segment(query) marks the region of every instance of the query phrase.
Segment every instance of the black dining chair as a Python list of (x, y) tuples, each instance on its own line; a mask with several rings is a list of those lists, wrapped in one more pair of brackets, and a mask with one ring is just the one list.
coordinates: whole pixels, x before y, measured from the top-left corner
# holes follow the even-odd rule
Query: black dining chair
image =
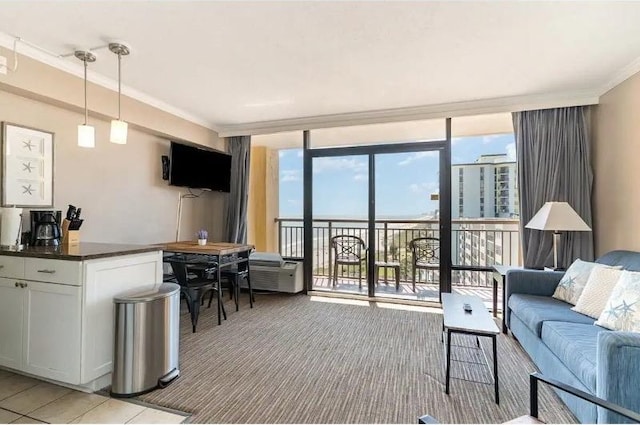
[(409, 242), (409, 247), (412, 253), (412, 263), (413, 267), (412, 274), (412, 278), (413, 292), (415, 292), (416, 278), (417, 269), (422, 269), (434, 271), (439, 270), (440, 263), (439, 256), (440, 242), (438, 238), (430, 237), (418, 237), (420, 238), (415, 238)]
[(239, 309), (240, 283), (244, 279), (247, 283), (247, 287), (249, 295), (250, 308), (253, 308), (253, 304), (255, 299), (248, 270), (242, 271), (236, 268), (221, 271), (221, 276), (224, 281), (228, 283), (228, 287), (230, 292), (230, 299), (234, 299), (236, 310), (237, 312)]
[(335, 235), (330, 241), (334, 256), (333, 261), (333, 286), (337, 285), (338, 267), (339, 265), (356, 266), (358, 270), (359, 286), (360, 290), (362, 287), (362, 263), (366, 264), (368, 249), (364, 241), (359, 237), (351, 235)]
[[(205, 294), (220, 290), (219, 285), (215, 277), (216, 273), (215, 267), (204, 270), (201, 276), (191, 277), (187, 268), (187, 262), (175, 260), (166, 261), (171, 265), (175, 278), (180, 286), (180, 292), (184, 297), (191, 317), (192, 327), (192, 332), (196, 332), (200, 308), (203, 302)], [(224, 308), (224, 304), (221, 304), (221, 310), (224, 318), (226, 321), (226, 312)], [(208, 307), (211, 307), (212, 298), (210, 298)]]

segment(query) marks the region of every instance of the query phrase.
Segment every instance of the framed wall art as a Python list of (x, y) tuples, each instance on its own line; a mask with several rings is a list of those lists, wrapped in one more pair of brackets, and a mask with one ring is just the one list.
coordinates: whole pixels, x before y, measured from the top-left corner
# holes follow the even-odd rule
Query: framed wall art
[(11, 206), (32, 208), (47, 207), (53, 207), (54, 133), (3, 122), (2, 127), (2, 163), (1, 202), (3, 207)]

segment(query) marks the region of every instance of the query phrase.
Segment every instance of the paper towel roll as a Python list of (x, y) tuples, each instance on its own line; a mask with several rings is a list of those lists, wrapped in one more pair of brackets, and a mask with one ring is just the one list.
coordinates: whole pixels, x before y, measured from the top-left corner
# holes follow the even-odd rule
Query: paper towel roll
[(20, 232), (21, 216), (23, 210), (20, 208), (0, 208), (0, 245), (5, 246), (12, 246), (16, 245), (16, 241), (19, 237), (18, 233)]

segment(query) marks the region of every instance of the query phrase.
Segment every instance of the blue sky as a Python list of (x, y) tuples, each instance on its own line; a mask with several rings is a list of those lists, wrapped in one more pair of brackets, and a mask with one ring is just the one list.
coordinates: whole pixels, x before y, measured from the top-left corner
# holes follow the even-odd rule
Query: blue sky
[[(426, 152), (376, 155), (376, 215), (380, 218), (402, 218), (417, 217), (431, 213), (438, 208), (437, 201), (429, 200), (430, 194), (438, 192), (438, 157), (436, 151)], [(314, 217), (367, 218), (368, 171), (368, 161), (366, 156), (345, 156), (343, 157), (315, 158), (313, 187)], [(279, 167), (280, 178), (279, 195), (280, 217), (302, 217), (303, 184), (302, 173), (302, 149), (280, 150)], [(474, 162), (480, 155), (505, 153), (515, 159), (515, 147), (513, 134), (456, 138), (452, 139), (452, 160), (454, 164)]]

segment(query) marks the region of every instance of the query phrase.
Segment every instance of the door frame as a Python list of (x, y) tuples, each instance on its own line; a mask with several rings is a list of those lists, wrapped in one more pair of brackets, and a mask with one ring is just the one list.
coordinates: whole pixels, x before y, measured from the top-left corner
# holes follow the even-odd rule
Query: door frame
[[(451, 272), (452, 268), (451, 247), (451, 234), (452, 230), (451, 217), (451, 118), (446, 118), (445, 123), (446, 139), (423, 142), (418, 142), (372, 145), (323, 148), (311, 148), (311, 137), (309, 129), (303, 132), (303, 210), (304, 283), (305, 293), (312, 290), (313, 282), (313, 256), (305, 254), (313, 251), (313, 158), (360, 155), (368, 157), (368, 233), (369, 241), (375, 240), (375, 155), (429, 151), (439, 151), (439, 184), (440, 188), (439, 205), (440, 257), (440, 294), (444, 292), (451, 292)], [(375, 297), (375, 284), (372, 280), (375, 263), (375, 255), (368, 255), (367, 270), (368, 297)]]

